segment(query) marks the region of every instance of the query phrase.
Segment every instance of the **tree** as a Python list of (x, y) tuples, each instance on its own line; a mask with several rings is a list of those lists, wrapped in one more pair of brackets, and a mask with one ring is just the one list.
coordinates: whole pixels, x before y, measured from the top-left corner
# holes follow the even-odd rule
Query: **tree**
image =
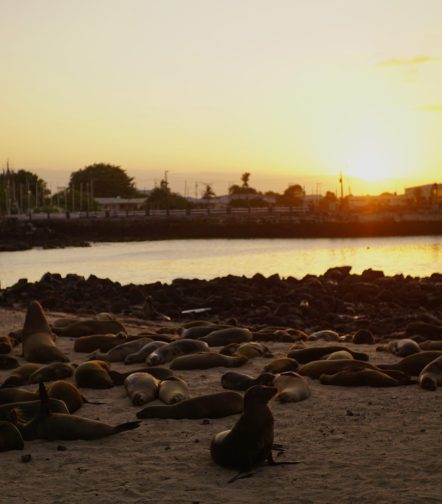
[(203, 199), (207, 200), (207, 203), (209, 203), (212, 198), (216, 195), (210, 184), (206, 184), (206, 185), (202, 198)]
[(242, 183), (242, 187), (247, 188), (249, 187), (248, 183), (251, 174), (248, 172), (244, 172), (241, 177)]
[(191, 205), (188, 200), (179, 194), (171, 191), (166, 180), (160, 180), (160, 186), (153, 189), (149, 195), (146, 200), (146, 204), (148, 208), (163, 209), (185, 209), (190, 207)]
[(114, 197), (118, 196), (125, 197), (134, 197), (138, 195), (135, 187), (133, 178), (128, 176), (125, 170), (118, 166), (104, 163), (96, 163), (74, 172), (70, 175), (69, 189), (86, 192), (91, 194), (95, 197)]
[(37, 174), (23, 169), (15, 171), (8, 168), (0, 174), (0, 207), (2, 212), (26, 212), (38, 206), (44, 206), (47, 197), (49, 193), (46, 182), (40, 178)]
[(242, 185), (240, 186), (236, 184), (233, 184), (233, 185), (229, 187), (229, 194), (232, 195), (236, 195), (243, 194), (248, 195), (255, 194), (259, 193), (255, 189), (249, 186), (250, 173), (248, 172), (244, 172), (241, 177)]
[(302, 187), (298, 184), (290, 184), (284, 192), (284, 193), (277, 198), (277, 204), (284, 206), (302, 206), (304, 202), (305, 192)]

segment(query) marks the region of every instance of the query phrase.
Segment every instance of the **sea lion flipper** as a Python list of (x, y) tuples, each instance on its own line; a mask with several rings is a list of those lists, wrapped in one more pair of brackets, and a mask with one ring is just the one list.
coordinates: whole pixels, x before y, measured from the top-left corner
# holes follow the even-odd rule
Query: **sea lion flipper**
[(233, 477), (229, 480), (228, 479), (228, 483), (232, 483), (239, 479), (244, 479), (252, 477), (255, 473), (256, 472), (248, 472), (240, 471)]
[(141, 423), (140, 421), (133, 421), (129, 422), (126, 422), (115, 426), (115, 433), (121, 432), (138, 428)]
[(43, 416), (49, 416), (51, 415), (50, 406), (50, 400), (45, 386), (43, 381), (39, 381), (39, 394), (40, 398), (41, 408), (40, 414)]
[(267, 461), (269, 465), (294, 465), (300, 463), (300, 461), (278, 461), (278, 462), (273, 459), (273, 456), (271, 452), (267, 458)]

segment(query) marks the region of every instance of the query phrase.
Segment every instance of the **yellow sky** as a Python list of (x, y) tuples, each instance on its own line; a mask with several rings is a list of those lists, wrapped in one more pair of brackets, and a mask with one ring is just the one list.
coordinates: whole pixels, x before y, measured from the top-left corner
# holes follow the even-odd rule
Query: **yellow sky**
[(211, 181), (217, 193), (225, 192), (228, 182), (239, 182), (241, 172), (250, 171), (258, 189), (281, 189), (289, 182), (308, 181), (307, 190), (321, 182), (321, 190), (334, 189), (337, 174), (342, 167), (345, 176), (363, 177), (373, 183), (365, 185), (354, 181), (353, 192), (399, 190), (408, 184), (442, 181), (442, 0), (157, 0), (0, 0), (0, 167), (9, 159), (14, 167), (38, 171), (50, 184), (66, 183), (71, 172), (92, 163), (104, 161), (122, 166), (143, 187), (149, 187), (168, 169), (171, 182), (176, 181), (175, 190), (183, 191), (183, 179)]

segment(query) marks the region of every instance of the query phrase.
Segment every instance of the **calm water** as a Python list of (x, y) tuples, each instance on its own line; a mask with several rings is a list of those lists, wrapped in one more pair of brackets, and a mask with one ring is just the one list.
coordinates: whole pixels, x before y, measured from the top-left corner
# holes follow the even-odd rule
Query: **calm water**
[(219, 239), (205, 240), (180, 240), (110, 243), (96, 243), (90, 248), (72, 248), (49, 250), (32, 249), (28, 251), (0, 253), (0, 281), (3, 288), (12, 285), (20, 278), (26, 278), (30, 281), (38, 280), (46, 272), (65, 274), (72, 273), (87, 276), (91, 274), (123, 283), (151, 283), (156, 281), (169, 282), (178, 277), (208, 279), (229, 274), (251, 276), (259, 271), (266, 276), (277, 273), (284, 277), (291, 275), (301, 279), (306, 273), (321, 274), (329, 267), (341, 265), (352, 265), (356, 274), (367, 268), (381, 269), (388, 275), (402, 273), (417, 276), (427, 276), (434, 272), (442, 272), (442, 237), (424, 236), (420, 237), (360, 238), (346, 239), (268, 239), (234, 240)]

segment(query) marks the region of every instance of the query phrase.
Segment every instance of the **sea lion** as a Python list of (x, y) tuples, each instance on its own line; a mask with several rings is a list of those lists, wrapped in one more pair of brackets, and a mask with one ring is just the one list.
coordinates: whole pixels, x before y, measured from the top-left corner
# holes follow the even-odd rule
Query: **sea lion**
[(87, 319), (81, 320), (76, 319), (68, 321), (70, 322), (62, 326), (58, 325), (52, 325), (53, 331), (56, 334), (60, 336), (70, 337), (74, 338), (99, 334), (117, 334), (121, 332), (125, 333), (127, 332), (122, 324), (116, 320), (105, 320)]
[(110, 388), (114, 386), (114, 382), (109, 373), (110, 369), (110, 365), (106, 362), (101, 360), (93, 360), (84, 362), (79, 365), (74, 372), (74, 377), (76, 384), (80, 387), (100, 389)]
[(59, 362), (55, 362), (41, 367), (29, 376), (26, 384), (34, 384), (38, 383), (42, 381), (52, 381), (66, 378), (71, 377), (74, 373), (75, 366), (67, 363)]
[(273, 386), (278, 389), (278, 393), (277, 397), (279, 401), (283, 403), (288, 402), (298, 402), (306, 399), (311, 396), (311, 392), (307, 380), (296, 372), (291, 371), (287, 372), (284, 372), (274, 377)]
[(24, 447), (24, 443), (23, 438), (20, 432), (16, 426), (12, 423), (8, 421), (0, 421), (0, 452), (3, 452), (11, 450), (22, 450)]
[(15, 387), (27, 384), (29, 378), (32, 374), (40, 369), (44, 365), (33, 363), (27, 363), (15, 368), (13, 372), (5, 379), (1, 386), (2, 387)]
[(403, 338), (405, 339), (393, 340), (386, 344), (380, 345), (376, 347), (376, 351), (383, 351), (388, 352), (401, 357), (404, 357), (420, 352), (420, 347), (417, 342), (413, 340), (408, 338)]
[(222, 329), (230, 328), (233, 326), (227, 325), (207, 323), (206, 325), (200, 325), (184, 328), (181, 333), (182, 338), (189, 339), (198, 339), (205, 336), (211, 332)]
[(359, 329), (361, 330), (356, 331), (352, 338), (352, 342), (355, 344), (374, 344), (375, 340), (373, 335), (370, 330), (363, 329)]
[(339, 350), (341, 351), (336, 351), (324, 356), (323, 359), (326, 360), (331, 360), (348, 359), (352, 360), (354, 359), (352, 354), (346, 350)]
[(32, 301), (29, 305), (26, 315), (23, 331), (22, 341), (24, 358), (30, 362), (44, 363), (44, 364), (56, 361), (63, 362), (68, 362), (68, 359), (55, 344), (53, 335), (50, 329), (44, 313), (43, 309), (38, 301)]
[(180, 378), (174, 376), (160, 382), (158, 392), (158, 397), (163, 403), (168, 404), (173, 404), (190, 398), (190, 395), (187, 384), (185, 381)]
[(295, 359), (287, 357), (278, 358), (273, 360), (263, 368), (266, 372), (277, 373), (281, 373), (287, 371), (297, 371), (300, 367), (299, 363)]
[(321, 331), (316, 331), (312, 333), (308, 336), (309, 341), (316, 341), (320, 340), (327, 341), (340, 341), (341, 339), (339, 335), (336, 331), (330, 330), (319, 330)]
[(238, 367), (246, 363), (248, 359), (242, 356), (234, 357), (223, 355), (213, 352), (205, 352), (201, 353), (197, 353), (176, 357), (170, 364), (170, 369), (177, 370), (193, 370), (197, 369), (199, 370), (208, 369), (216, 367)]
[(334, 374), (345, 369), (366, 369), (364, 368), (376, 369), (375, 367), (367, 362), (354, 359), (353, 360), (347, 359), (340, 360), (323, 360), (313, 361), (303, 365), (298, 371), (300, 375), (309, 377), (317, 380), (321, 374)]
[[(11, 414), (14, 410), (22, 419), (31, 419), (40, 411), (41, 407), (40, 399), (35, 400), (18, 401), (18, 402), (4, 404), (0, 406), (0, 420), (11, 421)], [(57, 399), (50, 399), (49, 404), (51, 411), (69, 414), (66, 404), (62, 401)]]
[(261, 356), (268, 358), (272, 358), (273, 356), (268, 347), (261, 343), (253, 341), (243, 343), (232, 343), (222, 348), (219, 352), (220, 354), (232, 356), (244, 356), (250, 359)]
[(442, 385), (442, 355), (432, 361), (423, 368), (419, 375), (418, 382), (421, 387), (427, 390), (435, 391), (438, 386)]
[[(274, 420), (268, 403), (277, 393), (277, 388), (258, 385), (247, 390), (244, 397), (244, 411), (232, 429), (220, 432), (213, 437), (210, 446), (211, 457), (216, 464), (229, 468), (236, 469), (241, 472), (247, 472), (253, 467), (262, 463), (267, 460), (270, 465), (278, 464), (273, 460), (272, 452), (274, 433)], [(287, 464), (291, 462), (281, 462)]]
[(403, 372), (410, 376), (418, 376), (421, 372), (425, 366), (438, 357), (442, 355), (442, 351), (421, 351), (423, 352), (416, 353), (403, 358), (402, 360), (394, 364), (379, 364), (378, 368), (382, 370), (398, 370)]
[(266, 372), (262, 373), (255, 378), (243, 373), (232, 371), (228, 371), (222, 375), (221, 380), (221, 384), (223, 388), (233, 390), (244, 391), (251, 387), (255, 385), (263, 385), (272, 386), (275, 375), (271, 373)]
[(430, 340), (442, 340), (442, 325), (437, 325), (424, 322), (417, 321), (415, 322), (410, 322), (406, 328), (406, 334), (411, 337), (420, 336)]
[(127, 336), (125, 332), (120, 332), (116, 334), (97, 334), (86, 336), (82, 336), (75, 339), (74, 346), (74, 352), (80, 352), (87, 353), (92, 352), (98, 350), (101, 352), (108, 352), (110, 349), (123, 343), (127, 340)]
[(103, 360), (107, 362), (115, 362), (124, 361), (126, 356), (137, 351), (141, 348), (146, 344), (152, 342), (152, 339), (147, 337), (141, 337), (136, 339), (122, 343), (112, 348), (108, 351), (104, 353), (100, 352), (95, 352), (88, 358), (91, 360)]
[(49, 385), (47, 389), (48, 395), (51, 399), (53, 398), (61, 400), (66, 404), (68, 410), (71, 414), (78, 410), (84, 403), (95, 404), (102, 404), (98, 402), (91, 402), (86, 399), (75, 385), (69, 382), (62, 380), (57, 380)]
[(152, 353), (159, 348), (168, 344), (163, 341), (151, 341), (143, 346), (137, 351), (133, 353), (129, 354), (125, 357), (124, 362), (127, 365), (134, 363), (138, 363), (145, 362), (148, 356)]
[(53, 413), (49, 408), (49, 398), (43, 383), (41, 382), (39, 387), (40, 399), (40, 410), (36, 416), (28, 422), (22, 423), (20, 422), (18, 426), (22, 435), (25, 440), (45, 439), (50, 440), (87, 440), (96, 439), (139, 427), (140, 422), (127, 422), (116, 426), (112, 426), (102, 422), (88, 419), (75, 415), (60, 413)]
[(137, 372), (148, 373), (155, 377), (156, 379), (161, 380), (167, 379), (174, 375), (173, 371), (169, 369), (164, 367), (159, 366), (157, 367), (148, 367), (127, 371), (122, 373), (114, 370), (110, 370), (109, 373), (115, 385), (123, 385), (126, 378), (133, 373)]
[(230, 391), (228, 392), (220, 392), (187, 399), (177, 403), (168, 405), (150, 405), (141, 410), (136, 414), (137, 418), (160, 418), (183, 419), (220, 418), (238, 413), (243, 410), (243, 397), (237, 392)]
[(350, 353), (353, 357), (355, 359), (368, 362), (369, 358), (368, 354), (360, 352), (356, 352), (344, 346), (331, 345), (329, 346), (320, 346), (300, 349), (298, 348), (290, 347), (287, 356), (296, 360), (301, 364), (305, 364), (313, 361), (322, 359), (325, 355), (329, 355), (331, 353), (340, 351), (344, 350)]
[(1, 356), (0, 354), (0, 370), (8, 370), (18, 368), (19, 364), (18, 360), (14, 357), (7, 355), (2, 354)]
[(383, 372), (373, 369), (360, 369), (356, 370), (352, 369), (345, 369), (347, 370), (340, 371), (334, 374), (320, 374), (320, 383), (327, 385), (352, 386), (390, 387), (402, 384), (397, 380)]
[(207, 343), (200, 340), (186, 339), (180, 339), (158, 348), (149, 355), (146, 359), (146, 363), (151, 366), (154, 366), (166, 363), (171, 361), (176, 357), (189, 354), (193, 354), (210, 351)]
[(37, 393), (27, 389), (19, 387), (9, 387), (0, 389), (0, 404), (6, 404), (15, 402), (26, 401), (34, 401), (39, 398)]
[(423, 350), (435, 350), (442, 351), (442, 341), (426, 340), (418, 344), (422, 351)]
[(239, 343), (251, 341), (253, 337), (252, 333), (248, 328), (229, 327), (231, 328), (219, 329), (211, 332), (205, 336), (198, 339), (201, 341), (205, 341), (210, 347), (217, 346), (224, 346), (231, 343)]
[(124, 385), (127, 393), (132, 402), (133, 405), (140, 406), (152, 401), (157, 397), (158, 393), (159, 381), (149, 373), (143, 372), (136, 372), (131, 374), (124, 380)]

